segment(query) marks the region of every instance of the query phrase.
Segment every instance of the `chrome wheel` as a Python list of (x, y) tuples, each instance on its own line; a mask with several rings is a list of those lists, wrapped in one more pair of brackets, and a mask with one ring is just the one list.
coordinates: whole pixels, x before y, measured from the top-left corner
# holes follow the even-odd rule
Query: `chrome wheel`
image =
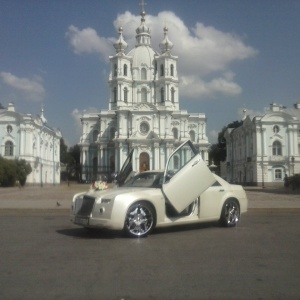
[(221, 224), (227, 227), (231, 227), (235, 226), (238, 222), (240, 218), (240, 212), (239, 205), (237, 201), (233, 199), (229, 199), (224, 203), (221, 215)]
[(153, 228), (154, 224), (154, 214), (152, 209), (149, 204), (142, 202), (133, 205), (129, 208), (126, 217), (125, 222), (124, 229), (127, 234), (132, 237), (141, 237), (145, 236), (149, 233), (150, 233)]

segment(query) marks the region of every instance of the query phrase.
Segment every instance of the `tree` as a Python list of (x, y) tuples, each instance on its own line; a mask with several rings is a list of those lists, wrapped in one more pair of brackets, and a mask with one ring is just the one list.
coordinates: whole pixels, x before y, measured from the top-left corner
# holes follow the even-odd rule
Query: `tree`
[(23, 186), (24, 186), (26, 182), (27, 178), (27, 177), (32, 171), (31, 165), (30, 164), (25, 161), (27, 160), (22, 159), (21, 160), (17, 160), (15, 161), (17, 166), (17, 179), (22, 187)]
[(27, 177), (32, 171), (32, 169), (29, 163), (28, 163), (24, 160), (14, 160), (4, 159), (4, 158), (0, 156), (0, 186), (8, 187), (9, 186), (14, 186), (17, 180), (21, 184), (19, 185), (23, 186), (25, 185)]
[(61, 138), (60, 141), (60, 162), (64, 164), (66, 164), (68, 160), (68, 154), (67, 152), (68, 148), (63, 138)]
[(77, 181), (79, 181), (81, 177), (81, 172), (80, 155), (80, 148), (76, 143), (76, 145), (70, 148), (68, 152), (73, 159), (72, 161), (72, 165), (70, 165), (70, 171), (73, 175)]
[(0, 103), (0, 109), (5, 109), (3, 105)]
[(80, 158), (80, 148), (77, 144), (72, 147), (68, 148), (63, 139), (61, 139), (60, 144), (60, 162), (65, 166), (66, 170), (61, 173), (61, 176), (62, 180), (70, 180), (70, 179), (79, 181), (81, 177), (80, 175), (81, 171)]
[(14, 161), (12, 160), (5, 159), (1, 157), (0, 158), (0, 185), (4, 187), (13, 186), (14, 186), (17, 176), (17, 167)]
[(214, 162), (215, 165), (220, 165), (220, 162), (226, 160), (226, 140), (224, 137), (225, 133), (228, 128), (235, 128), (240, 127), (243, 123), (243, 121), (234, 121), (223, 127), (222, 131), (218, 133), (218, 143), (212, 145), (210, 149), (209, 156), (210, 163)]

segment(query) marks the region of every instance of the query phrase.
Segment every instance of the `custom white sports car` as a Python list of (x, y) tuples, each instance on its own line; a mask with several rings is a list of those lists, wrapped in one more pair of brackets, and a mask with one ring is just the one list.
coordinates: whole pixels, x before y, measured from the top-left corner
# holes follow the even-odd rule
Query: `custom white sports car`
[(98, 191), (85, 192), (74, 195), (71, 210), (71, 221), (76, 224), (88, 228), (105, 228), (113, 230), (124, 230), (130, 237), (143, 237), (150, 233), (154, 227), (160, 227), (214, 221), (219, 220), (222, 225), (229, 227), (235, 226), (240, 218), (240, 214), (247, 211), (248, 203), (245, 191), (242, 186), (230, 184), (211, 172), (191, 142), (187, 141), (178, 147), (168, 158), (165, 170), (161, 171), (150, 171), (139, 173), (124, 183), (132, 169), (131, 161), (132, 157), (132, 151), (127, 159), (119, 175), (118, 180), (120, 187)]

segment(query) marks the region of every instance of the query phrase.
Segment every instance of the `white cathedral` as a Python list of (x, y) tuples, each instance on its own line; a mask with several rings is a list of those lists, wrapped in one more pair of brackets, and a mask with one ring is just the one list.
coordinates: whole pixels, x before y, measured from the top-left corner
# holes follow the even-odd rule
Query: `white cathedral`
[(41, 114), (35, 117), (30, 114), (25, 114), (17, 112), (13, 103), (9, 103), (7, 109), (4, 108), (0, 109), (0, 156), (6, 159), (23, 159), (31, 165), (32, 171), (27, 177), (26, 184), (37, 185), (51, 184), (55, 185), (60, 183), (60, 174), (61, 170), (60, 161), (60, 142), (62, 135), (60, 130), (49, 126), (45, 117), (44, 116), (44, 108), (41, 109)]
[(138, 172), (155, 169), (164, 169), (167, 158), (182, 142), (190, 139), (201, 154), (204, 161), (208, 164), (208, 151), (209, 143), (206, 134), (206, 116), (202, 113), (189, 113), (185, 110), (179, 110), (179, 81), (177, 67), (178, 57), (171, 54), (173, 45), (168, 36), (168, 29), (164, 27), (164, 37), (159, 45), (160, 53), (155, 51), (152, 47), (150, 30), (145, 21), (145, 12), (142, 8), (141, 15), (141, 24), (136, 30), (136, 46), (126, 54), (127, 44), (123, 37), (123, 28), (119, 27), (119, 39), (113, 44), (117, 54), (110, 56), (111, 69), (109, 77), (109, 86), (110, 92), (108, 110), (84, 114), (81, 119), (83, 130), (79, 145), (81, 150), (82, 180), (88, 181), (106, 178), (110, 180), (115, 172), (119, 172), (130, 150), (134, 148), (133, 161), (133, 171)]

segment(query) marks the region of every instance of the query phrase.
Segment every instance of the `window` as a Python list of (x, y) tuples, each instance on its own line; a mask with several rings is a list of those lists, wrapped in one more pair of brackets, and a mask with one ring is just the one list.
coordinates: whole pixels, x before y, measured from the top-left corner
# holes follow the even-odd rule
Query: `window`
[(174, 139), (176, 139), (177, 141), (178, 137), (178, 129), (177, 128), (173, 128), (172, 130)]
[(117, 90), (116, 86), (113, 90), (113, 94), (114, 102), (117, 102)]
[(143, 134), (147, 134), (149, 132), (150, 128), (149, 124), (146, 122), (142, 122), (140, 125), (140, 132)]
[(7, 127), (7, 133), (9, 133), (9, 135), (12, 131), (12, 127), (13, 126), (9, 125)]
[(172, 153), (169, 159), (167, 167), (167, 173), (171, 176), (175, 175), (180, 169), (186, 165), (189, 161), (193, 159), (193, 158), (197, 153), (195, 149), (188, 143), (187, 143), (183, 146), (176, 150), (178, 151)]
[(127, 76), (127, 67), (126, 63), (123, 67), (123, 72), (124, 76)]
[(124, 91), (124, 102), (127, 103), (128, 101), (128, 90), (125, 86)]
[(275, 141), (273, 144), (272, 148), (272, 152), (273, 156), (281, 156), (282, 154), (282, 147), (280, 142), (279, 141)]
[(174, 76), (174, 66), (175, 65), (171, 64), (171, 76)]
[(171, 100), (173, 104), (175, 101), (175, 90), (172, 86), (171, 91)]
[(179, 156), (174, 156), (174, 169), (177, 170), (179, 169)]
[(94, 130), (93, 133), (93, 142), (96, 142), (98, 138), (99, 131), (98, 130)]
[(164, 102), (164, 88), (161, 88), (161, 102)]
[(280, 169), (275, 169), (275, 180), (282, 180), (282, 170)]
[(13, 156), (13, 143), (11, 141), (7, 141), (5, 144), (5, 154), (3, 155), (8, 156)]
[(142, 88), (141, 91), (141, 102), (143, 103), (147, 102), (147, 89), (146, 88)]
[(160, 68), (160, 76), (164, 76), (164, 65), (161, 65)]
[(190, 135), (190, 139), (193, 143), (195, 140), (195, 133), (192, 129), (189, 133)]
[(115, 137), (115, 128), (112, 127), (110, 130), (110, 139), (114, 139)]
[(114, 64), (114, 76), (117, 76), (117, 64)]
[(280, 130), (278, 125), (276, 125), (273, 127), (273, 131), (275, 134), (279, 132), (279, 130)]
[(147, 72), (146, 68), (142, 68), (141, 71), (141, 80), (147, 80)]

